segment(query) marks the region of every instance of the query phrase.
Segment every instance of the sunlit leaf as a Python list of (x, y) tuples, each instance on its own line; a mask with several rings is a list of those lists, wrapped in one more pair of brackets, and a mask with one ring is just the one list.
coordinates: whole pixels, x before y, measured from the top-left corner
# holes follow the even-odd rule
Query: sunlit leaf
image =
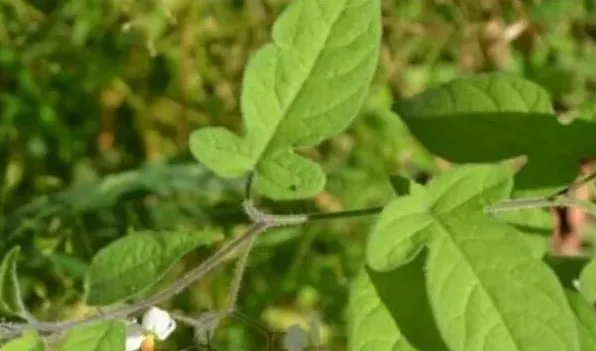
[(22, 336), (12, 340), (8, 342), (0, 348), (0, 351), (46, 351), (43, 341), (38, 334), (31, 332), (27, 332)]
[(541, 350), (550, 348), (560, 350), (579, 350), (578, 335), (574, 319), (563, 290), (555, 275), (543, 261), (533, 253), (518, 230), (498, 219), (491, 217), (483, 210), (493, 203), (506, 198), (512, 188), (512, 176), (505, 166), (465, 166), (454, 169), (430, 181), (426, 192), (399, 198), (385, 208), (370, 238), (367, 249), (367, 264), (376, 271), (387, 272), (409, 263), (424, 246), (429, 250), (425, 274), (430, 304), (440, 332), (450, 349), (461, 350), (493, 349), (498, 350)]
[(586, 301), (584, 297), (576, 291), (573, 291), (566, 289), (565, 292), (570, 305), (576, 318), (576, 322), (580, 340), (581, 350), (584, 351), (596, 350), (596, 312), (591, 304)]
[(326, 176), (321, 167), (314, 162), (294, 152), (295, 147), (316, 145), (348, 127), (362, 106), (378, 62), (381, 29), (380, 0), (299, 0), (291, 3), (275, 23), (272, 34), (273, 42), (260, 49), (250, 61), (244, 76), (241, 101), (245, 131), (242, 137), (220, 127), (199, 129), (190, 136), (190, 149), (197, 159), (223, 177), (237, 177), (250, 170), (255, 171), (259, 191), (264, 195), (278, 199), (310, 197), (324, 188)]
[(63, 351), (78, 351), (82, 350), (105, 351), (124, 350), (126, 333), (124, 321), (102, 321), (91, 324), (79, 326), (70, 330), (60, 350)]

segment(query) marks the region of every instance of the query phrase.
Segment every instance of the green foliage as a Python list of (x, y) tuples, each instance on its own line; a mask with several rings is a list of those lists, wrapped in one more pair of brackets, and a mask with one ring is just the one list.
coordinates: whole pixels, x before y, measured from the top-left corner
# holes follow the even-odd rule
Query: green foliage
[(62, 351), (90, 350), (99, 351), (125, 350), (125, 326), (124, 322), (118, 321), (103, 321), (87, 325), (80, 326), (73, 329), (66, 335), (64, 342), (60, 349)]
[[(426, 192), (395, 200), (385, 208), (369, 240), (367, 251), (367, 263), (374, 270), (384, 272), (392, 270), (411, 261), (425, 245), (429, 250), (426, 268), (427, 289), (431, 306), (440, 331), (449, 347), (454, 350), (477, 349), (487, 344), (502, 350), (536, 350), (556, 344), (558, 349), (573, 350), (579, 349), (574, 322), (562, 289), (555, 276), (546, 265), (534, 257), (522, 238), (522, 233), (482, 213), (487, 205), (507, 196), (512, 188), (512, 177), (504, 166), (460, 167), (438, 177), (429, 184)], [(526, 296), (533, 296), (532, 300), (519, 304)]]
[(88, 271), (87, 280), (87, 293), (86, 302), (91, 305), (109, 305), (128, 298), (145, 290), (157, 283), (164, 275), (183, 255), (200, 246), (207, 246), (224, 238), (220, 233), (203, 231), (198, 233), (174, 232), (134, 232), (112, 243), (98, 252), (94, 257)]
[(457, 163), (493, 162), (524, 155), (529, 159), (516, 178), (516, 187), (519, 191), (548, 193), (565, 186), (577, 176), (581, 160), (596, 153), (596, 146), (591, 142), (596, 132), (596, 124), (582, 120), (577, 120), (568, 125), (561, 124), (553, 113), (551, 103), (546, 91), (537, 85), (518, 77), (504, 74), (481, 74), (474, 77), (459, 79), (428, 90), (414, 97), (396, 103), (394, 108), (416, 137), (435, 154)]
[[(337, 350), (451, 351), (470, 350), (591, 350), (596, 348), (595, 264), (586, 258), (552, 257), (550, 235), (564, 224), (554, 224), (552, 213), (541, 207), (561, 198), (546, 196), (569, 185), (577, 177), (581, 160), (596, 155), (594, 114), (596, 42), (592, 2), (550, 1), (419, 2), (384, 0), (316, 0), (101, 2), (0, 1), (0, 189), (0, 307), (3, 313), (44, 327), (59, 319), (77, 319), (98, 307), (141, 300), (203, 261), (216, 266), (209, 252), (224, 238), (237, 238), (248, 222), (240, 207), (242, 184), (223, 180), (254, 173), (257, 193), (269, 199), (254, 202), (269, 213), (313, 214), (308, 225), (276, 229), (256, 239), (233, 318), (216, 328), (215, 349), (262, 349), (262, 333), (286, 330), (314, 312), (323, 317), (319, 326), (322, 346)], [(199, 310), (225, 310), (236, 272), (224, 267), (163, 305), (186, 313), (192, 327)], [(126, 321), (134, 312), (113, 320), (71, 328), (58, 350), (123, 350)], [(38, 334), (25, 333), (0, 350), (45, 349)], [(164, 349), (203, 349), (186, 329), (169, 338)], [(521, 209), (507, 206), (532, 193), (544, 203)], [(0, 325), (0, 339), (12, 333), (13, 321)], [(322, 221), (378, 213), (362, 220)], [(520, 171), (511, 158), (528, 157)], [(263, 220), (269, 224), (288, 217), (271, 216)], [(228, 252), (219, 264), (235, 257)], [(579, 293), (572, 288), (579, 275)], [(118, 310), (100, 309), (107, 315)]]
[(260, 49), (251, 60), (246, 70), (241, 98), (246, 135), (241, 138), (222, 128), (200, 129), (191, 135), (190, 146), (195, 157), (222, 176), (237, 177), (250, 170), (254, 170), (260, 193), (274, 199), (307, 198), (324, 189), (326, 176), (320, 166), (294, 152), (294, 147), (313, 146), (347, 128), (364, 102), (378, 61), (380, 32), (380, 4), (378, 0), (345, 0), (329, 2), (317, 0), (306, 0), (293, 3), (277, 20), (273, 28), (273, 42)]
[(578, 292), (566, 289), (565, 293), (570, 306), (574, 313), (578, 332), (579, 334), (579, 339), (582, 351), (596, 349), (596, 316), (592, 304), (588, 303)]
[(46, 349), (41, 338), (35, 333), (27, 332), (22, 336), (10, 341), (1, 347), (0, 346), (0, 351), (45, 351)]
[(27, 311), (22, 300), (19, 283), (17, 275), (17, 262), (20, 256), (21, 248), (15, 245), (3, 259), (0, 268), (0, 313), (12, 315), (22, 315)]
[(596, 303), (596, 260), (592, 260), (584, 266), (579, 277), (579, 282), (580, 290), (582, 294), (586, 300), (592, 303)]

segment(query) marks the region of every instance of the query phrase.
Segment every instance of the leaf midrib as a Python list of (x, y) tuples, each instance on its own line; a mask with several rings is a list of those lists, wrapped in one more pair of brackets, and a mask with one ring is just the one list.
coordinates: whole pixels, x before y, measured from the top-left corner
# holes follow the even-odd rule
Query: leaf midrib
[(481, 290), (487, 298), (491, 306), (496, 312), (501, 323), (505, 328), (510, 339), (515, 346), (517, 350), (521, 350), (520, 346), (512, 331), (512, 328), (508, 325), (495, 300), (492, 295), (488, 291), (471, 263), (468, 258), (455, 242), (449, 232), (446, 225), (442, 221), (438, 216), (434, 216), (436, 223), (444, 234), (443, 236), (448, 239), (449, 243), (453, 246), (460, 255), (462, 257), (462, 261), (472, 273), (478, 282), (480, 282), (479, 286)]
[[(273, 130), (269, 139), (265, 141), (261, 151), (256, 154), (256, 166), (260, 163), (262, 156), (268, 152), (270, 148), (270, 146), (289, 111), (292, 107), (303, 90), (306, 83), (309, 79), (314, 69), (319, 62), (322, 54), (324, 52), (330, 37), (330, 35), (339, 19), (342, 17), (349, 7), (348, 2), (351, 0), (345, 0), (343, 9), (339, 13), (331, 22), (325, 35), (325, 39), (320, 47), (312, 64), (308, 69), (308, 72), (300, 83), (299, 87), (286, 106), (280, 113), (280, 117)], [(282, 50), (275, 42), (276, 53)], [(277, 76), (277, 65), (276, 67), (276, 78)]]

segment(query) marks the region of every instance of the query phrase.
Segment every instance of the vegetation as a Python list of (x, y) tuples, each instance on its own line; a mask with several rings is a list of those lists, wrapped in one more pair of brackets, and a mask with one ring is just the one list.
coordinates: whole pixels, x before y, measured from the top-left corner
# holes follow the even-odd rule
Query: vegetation
[[(596, 5), (592, 1), (558, 0), (420, 1), (398, 0), (217, 0), (64, 1), (0, 0), (0, 271), (0, 339), (15, 339), (1, 350), (42, 350), (48, 342), (65, 349), (121, 350), (126, 326), (105, 316), (141, 317), (145, 308), (155, 304), (170, 312), (179, 325), (171, 336), (156, 345), (156, 350), (282, 350), (284, 332), (317, 319), (317, 349), (344, 350), (591, 350), (596, 348), (595, 288), (593, 233), (587, 213), (595, 214), (590, 177), (596, 152), (594, 109), (596, 92)], [(94, 324), (68, 325), (57, 322), (82, 320), (93, 315), (105, 320)], [(200, 270), (216, 256), (216, 269)], [(237, 271), (243, 277), (237, 294)]]

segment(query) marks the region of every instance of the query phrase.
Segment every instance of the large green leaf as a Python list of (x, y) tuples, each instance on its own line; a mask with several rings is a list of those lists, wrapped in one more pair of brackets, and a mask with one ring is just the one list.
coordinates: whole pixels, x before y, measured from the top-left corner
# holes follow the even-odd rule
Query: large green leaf
[(0, 349), (0, 351), (45, 351), (45, 347), (43, 342), (39, 335), (33, 332), (27, 332), (22, 336), (18, 338), (12, 340), (3, 345)]
[(0, 268), (0, 313), (12, 315), (22, 315), (26, 310), (23, 303), (20, 291), (19, 283), (16, 270), (18, 258), (21, 250), (19, 246), (14, 246), (3, 259)]
[(120, 301), (145, 290), (156, 284), (167, 271), (172, 266), (184, 255), (199, 246), (208, 245), (223, 239), (223, 234), (206, 231), (192, 234), (184, 232), (156, 232), (142, 231), (128, 235), (110, 244), (98, 252), (94, 258), (87, 274), (87, 303), (91, 305), (106, 305)]
[(348, 310), (349, 314), (348, 341), (349, 349), (354, 351), (377, 350), (393, 350), (444, 351), (448, 350), (437, 329), (429, 304), (423, 268), (425, 255), (419, 255), (413, 262), (389, 272), (378, 273), (366, 268), (361, 272), (351, 287)]
[(374, 270), (383, 272), (390, 271), (411, 261), (425, 245), (429, 250), (426, 269), (427, 288), (430, 302), (438, 327), (445, 341), (451, 350), (473, 350), (484, 349), (508, 351), (556, 349), (561, 350), (579, 350), (578, 335), (572, 312), (556, 276), (549, 268), (530, 248), (519, 231), (502, 220), (487, 215), (483, 209), (494, 202), (505, 198), (512, 189), (512, 176), (504, 166), (464, 166), (439, 176), (428, 185), (426, 191), (397, 199), (385, 208), (377, 225), (370, 237), (367, 249), (367, 263)]
[(236, 177), (250, 170), (255, 170), (258, 189), (263, 195), (278, 199), (310, 197), (325, 186), (325, 174), (319, 165), (295, 153), (294, 147), (315, 145), (347, 128), (362, 106), (378, 62), (381, 29), (380, 0), (298, 0), (291, 3), (275, 23), (272, 34), (273, 42), (260, 49), (250, 61), (244, 76), (241, 104), (244, 120), (245, 133), (242, 138), (221, 127), (200, 129), (191, 135), (190, 148), (196, 158), (221, 176)]
[(525, 192), (547, 192), (566, 185), (573, 180), (579, 171), (579, 163), (582, 158), (596, 154), (596, 123), (578, 119), (569, 125), (562, 125), (554, 115), (549, 97), (546, 91), (537, 85), (522, 78), (502, 73), (490, 73), (455, 80), (430, 89), (416, 96), (396, 102), (393, 109), (404, 121), (410, 130), (431, 152), (452, 162), (466, 163), (492, 162), (524, 155), (528, 156), (528, 162), (516, 176), (516, 189)]
[(94, 351), (106, 351), (125, 350), (126, 333), (124, 321), (102, 321), (74, 328), (68, 333), (60, 351), (79, 351), (83, 350)]

